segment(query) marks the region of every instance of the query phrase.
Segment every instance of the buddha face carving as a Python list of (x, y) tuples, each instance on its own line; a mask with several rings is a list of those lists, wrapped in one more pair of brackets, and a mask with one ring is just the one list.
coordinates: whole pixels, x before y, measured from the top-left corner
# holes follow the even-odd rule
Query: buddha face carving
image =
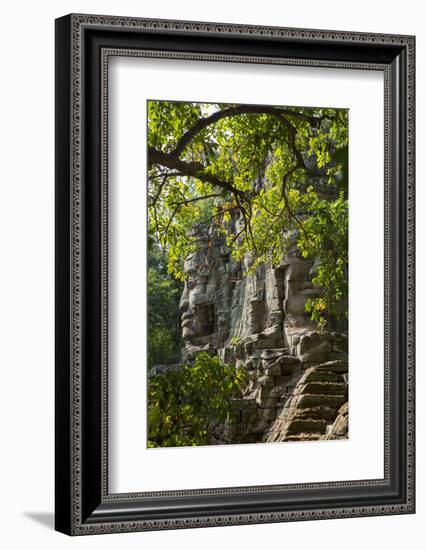
[(185, 341), (189, 341), (195, 338), (201, 338), (213, 334), (215, 326), (215, 320), (213, 296), (210, 296), (211, 292), (208, 292), (208, 277), (204, 275), (192, 275), (186, 280), (184, 290), (180, 302), (182, 336)]
[(215, 233), (213, 228), (198, 233), (196, 251), (187, 257), (184, 266), (186, 280), (180, 302), (182, 336), (185, 343), (184, 353), (206, 349), (218, 349), (228, 345), (232, 338), (240, 340), (260, 333), (265, 347), (283, 347), (291, 344), (293, 334), (307, 329), (312, 325), (304, 308), (307, 298), (317, 295), (318, 289), (313, 288), (307, 262), (297, 255), (287, 257), (283, 263), (276, 268), (261, 265), (253, 275), (244, 276), (247, 266), (242, 262), (234, 260), (222, 234)]
[(214, 340), (218, 329), (217, 322), (217, 311), (219, 303), (217, 288), (218, 276), (225, 259), (220, 257), (221, 243), (225, 238), (212, 235), (210, 231), (198, 235), (198, 243), (197, 250), (185, 259), (184, 270), (187, 277), (180, 303), (182, 336), (186, 344), (202, 345)]

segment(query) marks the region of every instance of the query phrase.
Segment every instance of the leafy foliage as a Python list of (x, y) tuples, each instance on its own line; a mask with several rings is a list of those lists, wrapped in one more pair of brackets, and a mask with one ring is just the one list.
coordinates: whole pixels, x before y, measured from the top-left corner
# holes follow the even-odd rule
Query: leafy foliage
[(166, 261), (158, 247), (152, 244), (149, 256), (148, 275), (148, 362), (150, 366), (156, 364), (167, 364), (179, 362), (181, 344), (178, 306), (183, 284), (176, 280), (167, 273)]
[[(311, 316), (322, 326), (330, 319), (344, 317), (347, 312), (347, 236), (348, 214), (347, 190), (348, 154), (348, 113), (345, 109), (280, 107), (247, 105), (209, 104), (150, 101), (148, 106), (149, 224), (150, 240), (159, 242), (166, 254), (168, 272), (177, 279), (184, 280), (183, 261), (196, 245), (194, 227), (215, 224), (218, 230), (224, 232), (235, 259), (250, 258), (249, 273), (262, 263), (277, 265), (288, 252), (294, 230), (299, 234), (298, 244), (304, 257), (316, 263), (315, 283), (323, 289), (323, 296), (306, 304)], [(232, 222), (239, 215), (241, 223), (236, 230)]]
[(200, 353), (197, 357), (193, 366), (184, 366), (150, 378), (148, 390), (148, 425), (149, 429), (148, 442), (148, 447), (164, 447), (189, 446), (210, 444), (218, 426), (226, 420), (228, 416), (232, 414), (231, 403), (231, 398), (239, 395), (246, 381), (245, 372), (230, 365), (226, 365), (216, 356), (212, 357), (206, 353)]
[(313, 189), (309, 188), (307, 194), (311, 209), (314, 213), (304, 222), (298, 243), (303, 257), (308, 258), (316, 258), (318, 265), (312, 282), (324, 290), (321, 297), (307, 300), (305, 308), (311, 314), (311, 318), (317, 322), (320, 328), (324, 328), (329, 318), (339, 320), (348, 316), (347, 305), (348, 283), (348, 274), (347, 270), (348, 262), (348, 205), (343, 193), (334, 201), (319, 199)]

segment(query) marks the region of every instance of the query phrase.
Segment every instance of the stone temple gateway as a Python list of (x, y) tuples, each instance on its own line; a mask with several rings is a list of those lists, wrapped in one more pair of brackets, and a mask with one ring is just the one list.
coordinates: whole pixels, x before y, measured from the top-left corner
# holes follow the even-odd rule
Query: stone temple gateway
[[(305, 311), (306, 300), (319, 294), (312, 282), (314, 266), (300, 257), (296, 245), (292, 248), (281, 264), (273, 268), (261, 265), (252, 276), (245, 276), (247, 262), (234, 260), (222, 234), (213, 226), (196, 229), (197, 250), (186, 258), (185, 267), (187, 278), (180, 302), (182, 334), (184, 341), (182, 360), (189, 363), (201, 351), (216, 353), (225, 361), (247, 369), (249, 382), (241, 399), (235, 400), (235, 419), (224, 427), (224, 438), (231, 443), (268, 442), (348, 438), (348, 341), (346, 328), (319, 332)], [(239, 218), (237, 214), (232, 218), (233, 230), (238, 231)]]

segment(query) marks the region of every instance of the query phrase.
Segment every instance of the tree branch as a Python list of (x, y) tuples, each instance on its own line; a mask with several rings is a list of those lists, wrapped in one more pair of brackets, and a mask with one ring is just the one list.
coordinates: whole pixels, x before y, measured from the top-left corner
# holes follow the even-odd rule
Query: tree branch
[[(178, 173), (167, 173), (159, 175), (153, 177), (162, 177), (162, 180), (158, 187), (158, 189), (155, 195), (149, 200), (150, 206), (155, 206), (167, 181), (167, 178), (172, 176), (179, 175), (181, 175)], [(149, 176), (150, 180), (153, 176)]]
[(178, 205), (185, 205), (194, 202), (210, 198), (214, 198), (219, 197), (222, 195), (218, 193), (213, 193), (207, 195), (195, 197), (190, 199), (185, 199), (176, 203), (171, 203), (173, 206)]
[(284, 202), (285, 207), (291, 219), (296, 222), (296, 223), (303, 231), (306, 236), (306, 231), (304, 226), (302, 222), (298, 218), (291, 209), (289, 204), (288, 197), (286, 192), (286, 188), (289, 178), (294, 172), (298, 167), (298, 165), (295, 165), (283, 176), (282, 181), (282, 195)]
[[(214, 124), (220, 120), (225, 118), (237, 116), (243, 114), (268, 114), (277, 118), (283, 121), (287, 116), (307, 121), (315, 126), (322, 120), (318, 117), (314, 117), (287, 109), (270, 106), (244, 105), (240, 105), (218, 111), (207, 117), (199, 119), (179, 140), (175, 148), (170, 154), (179, 157), (184, 150), (200, 131)], [(286, 121), (287, 125), (294, 128), (290, 122)]]
[(163, 152), (149, 146), (148, 151), (148, 162), (150, 165), (157, 164), (164, 166), (170, 169), (177, 170), (181, 173), (179, 175), (195, 177), (201, 181), (215, 185), (235, 195), (236, 194), (243, 199), (244, 193), (236, 188), (230, 182), (221, 179), (215, 175), (208, 172), (206, 168), (200, 162), (192, 162), (182, 161), (173, 154)]

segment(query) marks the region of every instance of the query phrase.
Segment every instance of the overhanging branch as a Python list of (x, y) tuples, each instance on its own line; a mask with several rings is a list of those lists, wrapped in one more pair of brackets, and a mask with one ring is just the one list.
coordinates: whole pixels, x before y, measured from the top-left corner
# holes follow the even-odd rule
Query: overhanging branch
[(243, 199), (244, 193), (231, 184), (229, 181), (223, 180), (217, 176), (211, 173), (199, 162), (189, 162), (181, 160), (173, 154), (163, 152), (149, 146), (148, 151), (148, 161), (149, 165), (157, 164), (173, 170), (178, 170), (181, 176), (190, 176), (196, 178), (201, 181), (207, 183), (217, 186)]

